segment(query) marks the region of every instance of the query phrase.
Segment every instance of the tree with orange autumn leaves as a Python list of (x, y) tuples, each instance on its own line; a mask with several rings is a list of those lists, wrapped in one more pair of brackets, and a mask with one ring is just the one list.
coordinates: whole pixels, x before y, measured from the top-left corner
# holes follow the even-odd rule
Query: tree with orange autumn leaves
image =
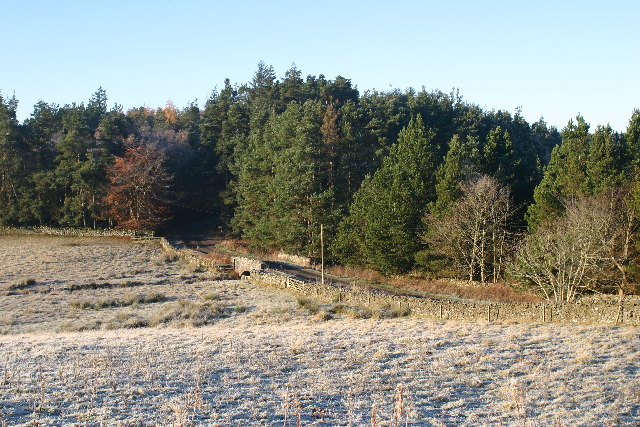
[(108, 173), (109, 189), (106, 199), (106, 203), (110, 208), (109, 213), (117, 228), (152, 230), (156, 229), (171, 218), (171, 212), (168, 206), (168, 197), (171, 191), (173, 178), (166, 170), (163, 165), (164, 155), (162, 151), (148, 146), (135, 146), (127, 149), (123, 157), (116, 157), (115, 163)]

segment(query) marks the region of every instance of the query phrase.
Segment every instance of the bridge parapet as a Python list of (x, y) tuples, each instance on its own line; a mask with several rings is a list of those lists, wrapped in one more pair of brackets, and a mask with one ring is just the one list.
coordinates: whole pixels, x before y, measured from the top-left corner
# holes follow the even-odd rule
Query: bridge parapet
[(241, 275), (249, 275), (253, 271), (260, 271), (265, 268), (264, 264), (261, 260), (245, 257), (232, 257), (233, 269), (237, 274)]

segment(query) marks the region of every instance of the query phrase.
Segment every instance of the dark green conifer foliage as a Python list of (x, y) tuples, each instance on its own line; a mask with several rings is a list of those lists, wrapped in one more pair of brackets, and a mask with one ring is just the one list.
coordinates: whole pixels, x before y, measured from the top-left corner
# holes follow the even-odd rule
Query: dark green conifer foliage
[(279, 90), (279, 83), (276, 79), (275, 71), (272, 66), (268, 66), (262, 61), (258, 63), (258, 68), (248, 88), (246, 88), (250, 119), (249, 124), (252, 133), (260, 132), (263, 128), (271, 114), (282, 111)]
[(282, 102), (285, 106), (291, 102), (303, 103), (305, 99), (304, 83), (301, 77), (301, 71), (293, 64), (291, 68), (285, 73), (285, 77), (280, 86), (280, 94)]
[(54, 145), (56, 140), (60, 137), (60, 132), (64, 110), (56, 105), (51, 105), (41, 101), (35, 104), (32, 116), (23, 123), (24, 137), (29, 151), (27, 167), (27, 187), (22, 199), (24, 218), (18, 224), (54, 224), (53, 216), (49, 212), (55, 210), (59, 201), (51, 174), (48, 172), (54, 168), (55, 149)]
[(598, 126), (591, 139), (586, 167), (586, 171), (588, 179), (588, 191), (590, 195), (594, 195), (623, 184), (624, 180), (624, 150), (622, 145), (621, 136), (612, 131), (611, 126)]
[(549, 164), (545, 167), (543, 179), (534, 191), (534, 203), (529, 206), (527, 213), (527, 221), (530, 228), (534, 229), (540, 224), (554, 219), (564, 212), (565, 202), (589, 194), (589, 182), (587, 172), (587, 162), (589, 155), (589, 145), (591, 137), (589, 130), (589, 125), (582, 116), (577, 116), (575, 122), (571, 119), (562, 132), (563, 143), (553, 149)]
[(281, 145), (281, 155), (274, 159), (274, 174), (271, 193), (274, 197), (272, 218), (276, 220), (274, 244), (290, 252), (311, 256), (317, 255), (319, 247), (319, 227), (322, 222), (330, 228), (333, 199), (333, 192), (328, 179), (330, 172), (324, 158), (325, 149), (322, 135), (320, 131), (324, 109), (318, 102), (308, 101), (302, 106), (292, 103), (278, 119), (273, 134)]
[(332, 216), (333, 192), (328, 183), (328, 172), (323, 156), (323, 138), (320, 130), (324, 110), (318, 102), (308, 101), (303, 105), (291, 103), (283, 113), (270, 118), (261, 137), (255, 135), (250, 139), (248, 147), (240, 161), (236, 191), (238, 202), (233, 224), (246, 237), (264, 247), (281, 248), (291, 252), (307, 255), (316, 255), (319, 248), (317, 240), (320, 223), (330, 224)]
[(531, 125), (532, 141), (533, 146), (537, 152), (537, 156), (540, 160), (541, 164), (544, 166), (549, 163), (551, 156), (551, 152), (555, 146), (559, 145), (562, 142), (561, 135), (555, 127), (549, 127), (543, 119), (541, 119)]
[(196, 100), (190, 103), (190, 104), (178, 113), (178, 125), (180, 130), (187, 133), (187, 142), (192, 149), (197, 149), (200, 144), (201, 135), (200, 122), (201, 113)]
[(105, 90), (101, 86), (92, 96), (85, 110), (86, 122), (88, 127), (91, 132), (95, 131), (98, 127), (99, 123), (107, 112), (107, 100), (108, 98)]
[(368, 164), (368, 173), (372, 173), (378, 168), (383, 157), (387, 154), (389, 149), (397, 139), (399, 133), (409, 122), (411, 115), (408, 106), (408, 95), (397, 90), (388, 93), (380, 92), (367, 92), (360, 100), (359, 106), (364, 120), (363, 129), (364, 147), (366, 147), (366, 157), (372, 159)]
[(57, 155), (55, 159), (56, 167), (49, 174), (56, 185), (61, 202), (56, 217), (58, 224), (63, 226), (96, 227), (99, 215), (99, 203), (104, 193), (105, 172), (110, 156), (106, 150), (96, 147), (95, 140), (87, 122), (86, 108), (82, 105), (73, 105), (65, 113), (63, 120), (63, 133), (56, 146)]
[(249, 116), (246, 106), (241, 100), (237, 89), (231, 86), (229, 79), (225, 79), (224, 88), (220, 93), (215, 91), (207, 101), (203, 110), (200, 128), (200, 143), (202, 147), (209, 155), (209, 163), (215, 164), (215, 168), (222, 177), (225, 184), (231, 182), (234, 165), (233, 157), (236, 147), (245, 138), (249, 131)]
[(483, 111), (476, 105), (465, 104), (459, 96), (454, 103), (454, 113), (453, 124), (456, 134), (463, 138), (470, 136), (479, 139), (481, 134), (480, 130), (482, 126)]
[(339, 106), (340, 106), (349, 101), (356, 102), (358, 101), (359, 93), (357, 89), (353, 87), (350, 80), (339, 75), (332, 81), (326, 82), (326, 85), (322, 86), (320, 95), (324, 103), (327, 104), (334, 102)]
[[(258, 237), (255, 243), (261, 245), (266, 239), (259, 236), (266, 236), (270, 230), (264, 228), (262, 219), (265, 206), (272, 201), (269, 192), (269, 183), (273, 174), (273, 167), (272, 160), (278, 153), (267, 142), (269, 136), (265, 134), (273, 125), (269, 122), (276, 113), (280, 103), (278, 91), (278, 83), (272, 66), (266, 66), (261, 60), (250, 84), (242, 89), (246, 96), (246, 100), (248, 120), (248, 132), (242, 144), (235, 146), (233, 150), (233, 159), (228, 168), (234, 168), (233, 172), (234, 178), (231, 183), (235, 207), (230, 224), (236, 234), (246, 236), (250, 234)], [(255, 232), (251, 231), (255, 227)]]
[(21, 132), (16, 116), (18, 102), (15, 97), (5, 99), (0, 93), (0, 205), (0, 224), (10, 224), (14, 222), (21, 222), (24, 218), (23, 211), (24, 191), (27, 184), (26, 166), (27, 156)]
[(442, 150), (437, 157), (444, 157), (447, 151), (447, 145), (454, 135), (458, 133), (454, 125), (455, 109), (453, 95), (437, 91), (427, 92), (424, 88), (418, 92), (409, 89), (408, 106), (411, 116), (421, 115), (425, 125), (435, 133), (434, 140)]
[(52, 148), (54, 136), (59, 132), (62, 127), (62, 122), (63, 110), (58, 105), (52, 104), (48, 104), (43, 101), (39, 101), (35, 106), (30, 118), (26, 120), (24, 124), (26, 137), (30, 146), (33, 155), (34, 169), (38, 171), (51, 168), (53, 164), (54, 152)]
[(464, 141), (459, 135), (454, 136), (449, 145), (449, 149), (443, 161), (438, 167), (436, 174), (436, 183), (435, 187), (437, 199), (430, 205), (429, 212), (433, 214), (441, 214), (447, 211), (451, 205), (457, 201), (462, 195), (461, 184), (480, 174), (481, 162), (482, 164), (478, 141), (469, 136)]
[(545, 169), (543, 179), (534, 191), (534, 203), (528, 208), (527, 219), (530, 227), (535, 228), (540, 224), (554, 219), (563, 213), (567, 202), (583, 197), (595, 195), (625, 184), (625, 175), (629, 169), (629, 144), (625, 146), (623, 138), (612, 130), (610, 126), (598, 126), (593, 136), (589, 132), (589, 125), (579, 115), (574, 123), (572, 119), (562, 133), (563, 143), (553, 149), (550, 162)]
[(205, 104), (200, 123), (200, 150), (204, 181), (209, 189), (219, 201), (218, 208), (221, 221), (227, 227), (233, 214), (233, 208), (236, 202), (236, 197), (233, 192), (238, 173), (237, 160), (245, 148), (249, 128), (249, 116), (248, 107), (237, 88), (232, 86), (229, 79), (225, 79), (224, 87), (220, 92), (214, 91)]
[(433, 144), (434, 133), (426, 130), (420, 116), (410, 121), (409, 125), (399, 133), (397, 144), (392, 146), (389, 153), (384, 159), (380, 168), (372, 175), (366, 177), (361, 187), (355, 195), (347, 217), (341, 224), (334, 250), (340, 260), (347, 263), (363, 263), (384, 273), (396, 273), (409, 270), (414, 264), (414, 256), (419, 248), (418, 229), (427, 204), (434, 199), (434, 177), (438, 147)]
[(121, 106), (117, 106), (114, 109), (106, 113), (102, 118), (95, 133), (96, 143), (96, 147), (103, 149), (111, 155), (120, 156), (124, 155), (125, 145), (125, 141), (133, 131), (134, 126), (130, 117), (126, 116), (121, 110)]
[(327, 185), (332, 187), (336, 185), (337, 175), (337, 165), (341, 152), (341, 139), (340, 130), (338, 125), (339, 115), (339, 111), (336, 109), (335, 104), (331, 103), (326, 108), (322, 120), (322, 125), (320, 129), (322, 136), (324, 160), (323, 170), (326, 174)]
[(376, 154), (365, 146), (365, 138), (363, 138), (363, 115), (355, 102), (348, 101), (339, 108), (337, 125), (340, 139), (337, 158), (336, 198), (341, 207), (342, 215), (346, 214), (347, 209), (352, 200), (355, 193), (369, 170), (369, 165), (373, 162), (372, 158)]
[(626, 155), (630, 175), (637, 174), (640, 170), (640, 109), (635, 109), (633, 112), (628, 124), (624, 138), (626, 150)]
[(487, 175), (496, 177), (502, 184), (513, 182), (520, 162), (515, 153), (512, 139), (507, 129), (504, 129), (500, 126), (491, 130), (488, 135), (482, 149), (482, 172)]

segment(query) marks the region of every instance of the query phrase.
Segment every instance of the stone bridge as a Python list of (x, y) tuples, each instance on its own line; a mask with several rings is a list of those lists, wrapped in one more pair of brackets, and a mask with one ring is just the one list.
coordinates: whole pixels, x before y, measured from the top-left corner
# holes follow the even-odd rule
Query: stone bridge
[(241, 276), (250, 276), (252, 272), (264, 270), (265, 266), (261, 260), (245, 257), (232, 257), (233, 270)]

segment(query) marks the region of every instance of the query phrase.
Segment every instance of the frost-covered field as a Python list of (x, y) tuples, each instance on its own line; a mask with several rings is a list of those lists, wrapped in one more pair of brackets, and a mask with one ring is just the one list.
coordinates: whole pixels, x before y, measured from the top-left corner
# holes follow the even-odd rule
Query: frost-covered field
[[(55, 332), (116, 328), (143, 323), (197, 324), (210, 323), (220, 318), (250, 312), (254, 317), (274, 310), (282, 312), (281, 319), (303, 314), (297, 308), (296, 299), (290, 295), (257, 288), (246, 282), (216, 280), (212, 273), (199, 271), (164, 254), (157, 245), (131, 242), (124, 239), (96, 238), (23, 237), (0, 236), (0, 333)], [(169, 314), (181, 311), (184, 318), (168, 319)]]
[[(527, 324), (511, 325), (447, 322), (411, 318), (391, 319), (352, 319), (342, 315), (326, 321), (299, 308), (294, 297), (235, 281), (214, 281), (204, 273), (188, 272), (178, 263), (157, 262), (161, 257), (156, 248), (113, 241), (116, 249), (94, 248), (107, 254), (109, 261), (98, 256), (79, 270), (72, 257), (60, 255), (58, 266), (39, 276), (34, 268), (26, 278), (10, 265), (8, 252), (23, 251), (23, 259), (45, 255), (60, 240), (39, 240), (40, 248), (23, 249), (20, 239), (0, 238), (0, 264), (5, 287), (32, 277), (37, 283), (0, 297), (1, 315), (15, 319), (3, 328), (9, 335), (0, 336), (0, 424), (81, 425), (364, 425), (636, 425), (640, 419), (640, 340), (638, 328)], [(89, 310), (70, 307), (65, 298), (76, 298), (76, 292), (105, 292), (100, 298), (115, 298), (121, 287), (37, 293), (39, 287), (51, 277), (57, 286), (103, 280), (111, 273), (137, 280), (169, 277), (165, 282), (135, 287), (152, 286), (174, 299), (161, 302)], [(99, 320), (123, 312), (150, 311), (135, 316), (152, 319), (152, 312), (178, 300), (204, 301), (212, 293), (221, 310), (202, 327), (173, 327), (180, 322), (160, 323), (160, 327), (106, 330), (114, 324)], [(47, 321), (39, 322), (35, 313), (25, 313), (23, 304), (37, 305), (40, 298), (52, 298), (66, 322), (90, 322), (98, 329), (84, 332), (50, 332), (58, 325), (53, 308), (42, 309)], [(121, 252), (134, 260), (130, 266), (119, 266)], [(56, 246), (71, 251), (80, 246)], [(29, 328), (21, 327), (22, 320), (31, 322)], [(31, 328), (33, 333), (17, 334)]]

